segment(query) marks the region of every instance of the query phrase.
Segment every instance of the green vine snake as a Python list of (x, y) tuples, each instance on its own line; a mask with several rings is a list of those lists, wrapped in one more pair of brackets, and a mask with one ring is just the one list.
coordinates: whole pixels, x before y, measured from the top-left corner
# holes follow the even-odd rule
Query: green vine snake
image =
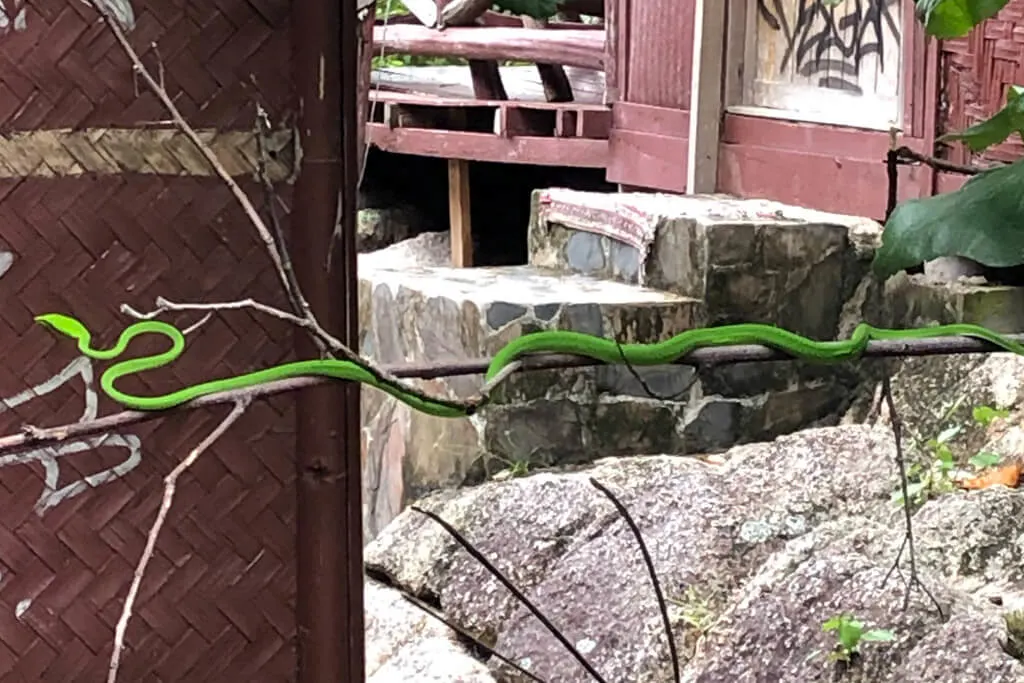
[[(668, 365), (697, 348), (744, 344), (759, 344), (775, 348), (803, 360), (832, 363), (857, 359), (872, 340), (902, 340), (954, 336), (966, 336), (987, 341), (1009, 352), (1024, 355), (1024, 345), (979, 325), (955, 324), (902, 330), (877, 328), (861, 322), (848, 340), (816, 341), (772, 325), (752, 323), (737, 324), (687, 330), (665, 341), (647, 344), (633, 343), (618, 344), (613, 340), (570, 331), (544, 331), (528, 334), (512, 340), (494, 356), (485, 374), (487, 381), (526, 353), (556, 353), (588, 357), (607, 364), (627, 363), (637, 366)], [(133, 338), (145, 334), (159, 334), (171, 341), (170, 349), (158, 354), (116, 362), (101, 374), (100, 387), (113, 400), (128, 409), (147, 411), (165, 410), (212, 393), (246, 388), (270, 381), (303, 376), (320, 376), (358, 382), (382, 390), (416, 410), (433, 416), (447, 418), (468, 416), (479, 407), (441, 398), (426, 398), (381, 378), (357, 363), (347, 360), (322, 359), (291, 362), (231, 377), (203, 382), (159, 396), (139, 396), (123, 392), (114, 385), (119, 378), (169, 365), (185, 351), (185, 335), (171, 324), (158, 321), (139, 321), (127, 327), (109, 350), (92, 348), (90, 331), (75, 318), (60, 314), (45, 314), (35, 317), (36, 321), (76, 341), (80, 353), (97, 360), (114, 360), (124, 352)]]

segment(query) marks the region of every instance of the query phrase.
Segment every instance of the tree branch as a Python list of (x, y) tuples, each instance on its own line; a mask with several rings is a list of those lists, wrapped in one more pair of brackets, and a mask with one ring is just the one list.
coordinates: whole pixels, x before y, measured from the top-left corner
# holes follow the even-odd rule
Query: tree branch
[[(298, 303), (297, 319), (304, 321), (298, 324), (328, 346), (330, 352), (359, 365), (381, 383), (430, 401), (430, 394), (402, 382), (397, 378), (382, 371), (373, 363), (345, 345), (338, 339), (326, 331), (312, 313), (308, 303), (298, 286), (290, 261), (279, 249), (278, 243), (249, 198), (219, 161), (215, 153), (199, 136), (176, 107), (167, 91), (145, 66), (138, 54), (129, 43), (120, 25), (100, 0), (85, 0), (98, 12), (131, 62), (135, 73), (139, 75), (168, 111), (174, 124), (186, 135), (212, 167), (217, 175), (228, 187), (259, 235), (276, 270), (288, 299)], [(464, 402), (465, 407), (472, 408), (478, 401), (471, 400)], [(207, 306), (207, 310), (213, 310), (214, 306)], [(285, 245), (281, 243), (279, 248), (284, 249)]]
[(197, 446), (165, 478), (165, 483), (162, 502), (155, 520), (148, 533), (146, 545), (134, 572), (133, 579), (115, 630), (114, 645), (108, 670), (107, 683), (116, 683), (128, 624), (132, 616), (134, 604), (147, 568), (155, 550), (157, 540), (173, 503), (177, 481), (181, 475), (191, 467), (205, 451), (209, 449), (244, 413), (251, 401), (250, 397), (242, 396), (235, 401), (233, 409), (207, 437)]

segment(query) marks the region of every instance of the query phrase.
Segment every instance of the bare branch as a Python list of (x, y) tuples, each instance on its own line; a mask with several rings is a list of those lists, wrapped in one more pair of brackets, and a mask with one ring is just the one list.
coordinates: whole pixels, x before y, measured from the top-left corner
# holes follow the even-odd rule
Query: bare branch
[(675, 683), (680, 683), (681, 679), (680, 661), (666, 602), (657, 572), (654, 566), (653, 560), (639, 527), (626, 507), (613, 492), (594, 477), (589, 477), (590, 483), (603, 494), (614, 506), (629, 528), (636, 541), (651, 580), (657, 603), (668, 643), (671, 664), (672, 664)]
[(942, 619), (943, 609), (933, 594), (920, 578), (917, 567), (913, 532), (912, 509), (913, 502), (909, 499), (908, 480), (902, 442), (903, 425), (895, 406), (888, 369), (883, 369), (882, 382), (882, 395), (888, 410), (893, 435), (895, 442), (895, 456), (899, 475), (905, 526), (904, 538), (892, 565), (883, 582), (883, 586), (895, 571), (899, 574), (899, 568), (904, 552), (907, 552), (910, 577), (905, 581), (904, 610), (909, 606), (911, 592), (917, 586), (929, 598)]
[(196, 131), (184, 118), (167, 92), (145, 66), (137, 52), (133, 49), (120, 25), (103, 3), (96, 0), (86, 0), (100, 15), (132, 63), (134, 72), (141, 77), (149, 88), (161, 102), (170, 114), (173, 122), (197, 148), (211, 166), (215, 172), (228, 187), (259, 234), (281, 279), (286, 291), (290, 291), (290, 285), (283, 266), (281, 256), (278, 251), (270, 231), (246, 194), (235, 181), (221, 163), (213, 150), (201, 139)]
[(541, 612), (539, 608), (477, 549), (459, 532), (449, 523), (435, 513), (414, 505), (410, 509), (426, 516), (442, 527), (460, 546), (477, 561), (507, 589), (512, 593), (514, 597), (536, 617), (541, 623), (559, 642), (590, 676), (596, 683), (607, 683), (607, 681), (586, 658), (550, 620)]
[(250, 397), (240, 397), (235, 403), (234, 408), (206, 438), (187, 455), (164, 479), (165, 483), (162, 502), (156, 518), (148, 534), (145, 547), (134, 572), (133, 578), (119, 619), (115, 631), (114, 645), (108, 671), (107, 683), (116, 683), (128, 624), (132, 616), (134, 604), (147, 568), (154, 552), (157, 540), (172, 505), (178, 479), (186, 471), (240, 418), (250, 404)]
[[(0, 437), (0, 454), (38, 445), (82, 437), (161, 418), (169, 414), (227, 403), (232, 403), (245, 396), (256, 399), (324, 384), (335, 380), (319, 376), (308, 376), (275, 381), (243, 389), (210, 394), (168, 410), (158, 411), (125, 411), (93, 420), (47, 428), (26, 425), (19, 433)], [(951, 355), (967, 353), (989, 353), (1006, 351), (987, 342), (968, 337), (947, 337), (896, 341), (870, 342), (861, 357), (885, 357)], [(697, 349), (678, 359), (674, 364), (703, 367), (751, 362), (792, 361), (792, 357), (780, 350), (758, 345), (737, 345)], [(461, 361), (385, 366), (381, 369), (391, 377), (429, 379), (484, 374), (489, 367), (490, 358), (480, 358)], [(604, 364), (594, 359), (561, 354), (530, 354), (519, 359), (515, 372), (590, 367)], [(1006, 335), (1010, 339), (1024, 342), (1024, 335)], [(485, 405), (485, 397), (476, 407)]]

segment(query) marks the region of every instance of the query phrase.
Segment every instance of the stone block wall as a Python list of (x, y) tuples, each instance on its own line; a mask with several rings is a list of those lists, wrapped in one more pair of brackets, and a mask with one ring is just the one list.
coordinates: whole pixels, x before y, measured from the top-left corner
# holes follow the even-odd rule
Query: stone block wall
[[(456, 269), (441, 265), (447, 254), (427, 257), (402, 244), (360, 257), (362, 351), (385, 364), (465, 359), (491, 355), (514, 337), (539, 329), (569, 329), (630, 342), (655, 342), (694, 327), (737, 322), (774, 323), (819, 339), (835, 338), (864, 312), (863, 283), (870, 252), (861, 248), (864, 235), (880, 229), (859, 219), (812, 212), (771, 202), (714, 197), (571, 194), (575, 212), (589, 219), (591, 227), (544, 220), (535, 209), (529, 235), (530, 264), (521, 267)], [(412, 499), (439, 487), (471, 483), (505, 467), (565, 465), (616, 455), (708, 452), (793, 431), (811, 424), (836, 420), (848, 404), (859, 379), (856, 367), (765, 363), (715, 368), (662, 367), (632, 369), (620, 366), (537, 372), (514, 376), (495, 393), (495, 403), (471, 419), (443, 420), (420, 415), (374, 390), (364, 391), (365, 468), (368, 539)], [(647, 251), (600, 233), (602, 212), (613, 222), (614, 202), (629, 202), (632, 217), (646, 222), (652, 236)], [(462, 397), (475, 395), (482, 383), (479, 376), (424, 381), (419, 384), (435, 394)]]

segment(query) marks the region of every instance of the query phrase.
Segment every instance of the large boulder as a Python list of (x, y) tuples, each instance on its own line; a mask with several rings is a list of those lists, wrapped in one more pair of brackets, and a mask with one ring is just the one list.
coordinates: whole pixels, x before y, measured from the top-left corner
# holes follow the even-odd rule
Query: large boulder
[[(920, 589), (912, 593), (908, 609), (903, 609), (905, 587), (896, 573), (883, 582), (903, 542), (902, 510), (890, 499), (896, 485), (892, 433), (883, 427), (847, 426), (818, 429), (731, 449), (719, 460), (666, 456), (612, 458), (575, 471), (549, 472), (430, 495), (420, 504), (449, 522), (518, 586), (609, 681), (672, 681), (666, 638), (643, 559), (628, 526), (590, 481), (592, 477), (616, 493), (639, 524), (666, 595), (676, 644), (683, 656), (685, 681), (1024, 681), (1024, 668), (1002, 649), (1007, 638), (1000, 608), (989, 599), (994, 586), (1011, 593), (1018, 580), (1017, 540), (1024, 532), (1017, 494), (1007, 489), (950, 493), (930, 500), (919, 510), (918, 575), (942, 607), (942, 615)], [(591, 680), (583, 669), (510, 593), (431, 519), (407, 509), (365, 550), (370, 575), (439, 606), (446, 617), (546, 680), (566, 683)], [(826, 619), (850, 612), (872, 628), (892, 629), (894, 642), (866, 644), (854, 665), (843, 670), (827, 658), (835, 638), (821, 629)], [(523, 679), (500, 663), (487, 662), (497, 681)], [(986, 515), (998, 513), (998, 521), (984, 525)], [(905, 553), (901, 574), (908, 576)]]

